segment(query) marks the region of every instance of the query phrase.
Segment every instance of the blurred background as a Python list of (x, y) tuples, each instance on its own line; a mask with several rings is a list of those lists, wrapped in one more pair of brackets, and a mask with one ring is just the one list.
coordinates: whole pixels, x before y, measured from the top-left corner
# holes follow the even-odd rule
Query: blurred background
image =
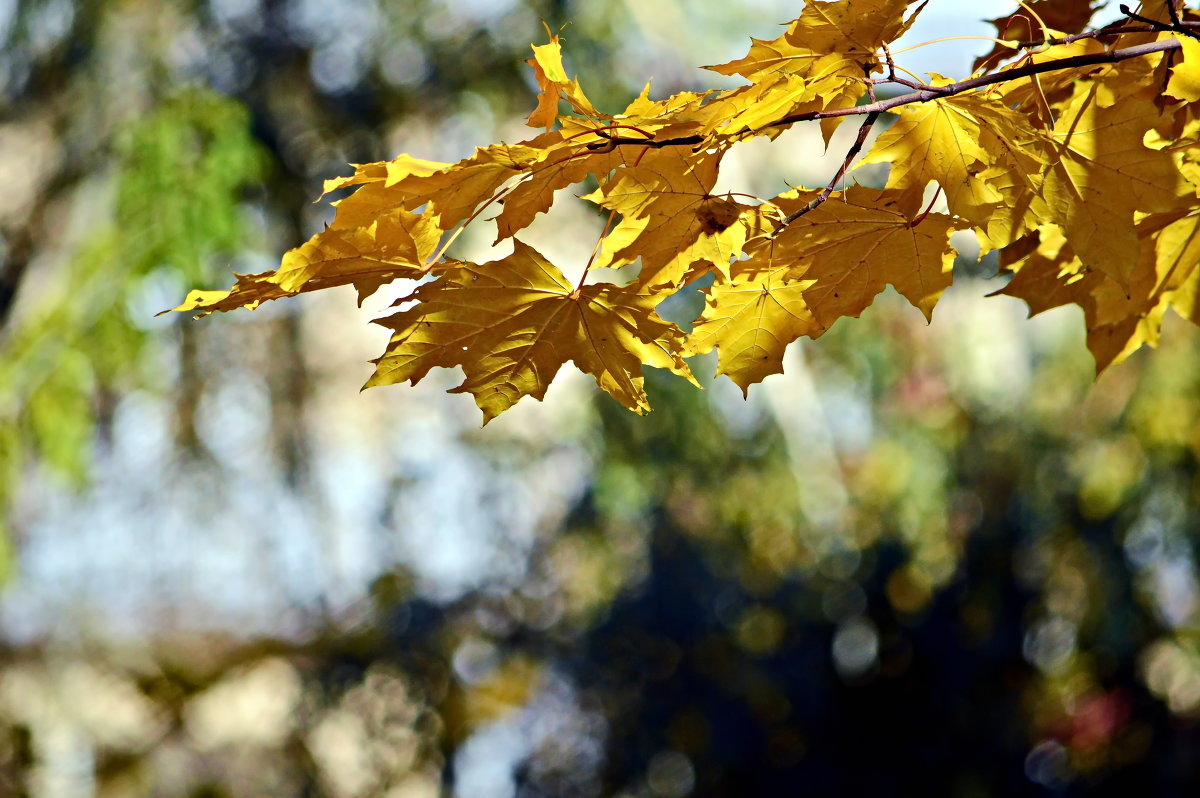
[[(332, 217), (321, 181), (402, 152), (451, 162), (492, 141), (529, 138), (522, 119), (535, 105), (528, 46), (563, 26), (568, 63), (599, 108), (616, 112), (653, 76), (655, 94), (731, 84), (694, 66), (740, 57), (749, 35), (772, 39), (800, 7), (784, 0), (731, 0), (721, 3), (549, 0), (0, 0), (0, 685), (0, 796), (43, 798), (330, 796), (338, 798), (798, 795), (1196, 795), (1200, 785), (1200, 604), (1194, 544), (1200, 533), (1200, 334), (1171, 318), (1160, 350), (1140, 353), (1095, 381), (1079, 314), (1064, 309), (1028, 320), (1022, 302), (984, 295), (1002, 286), (989, 265), (964, 261), (931, 326), (895, 296), (789, 352), (787, 371), (742, 394), (725, 379), (699, 391), (668, 375), (647, 373), (654, 413), (634, 417), (575, 374), (562, 374), (542, 404), (527, 400), (483, 430), (470, 397), (444, 394), (457, 375), (440, 370), (419, 386), (358, 391), (388, 333), (366, 323), (405, 287), (357, 309), (351, 288), (202, 320), (157, 315), (195, 287), (226, 288), (233, 272), (265, 271)], [(774, 144), (750, 143), (725, 162), (722, 187), (771, 197), (791, 184), (821, 185), (833, 170), (814, 131), (797, 127)], [(601, 222), (579, 202), (538, 221), (527, 239), (558, 263), (586, 260)], [(984, 34), (1010, 4), (933, 2), (906, 41)], [(987, 43), (967, 39), (921, 48), (897, 59), (912, 69), (962, 75)], [(695, 293), (672, 298), (662, 312), (685, 324), (700, 310)], [(460, 255), (490, 259), (486, 223), (460, 242)]]

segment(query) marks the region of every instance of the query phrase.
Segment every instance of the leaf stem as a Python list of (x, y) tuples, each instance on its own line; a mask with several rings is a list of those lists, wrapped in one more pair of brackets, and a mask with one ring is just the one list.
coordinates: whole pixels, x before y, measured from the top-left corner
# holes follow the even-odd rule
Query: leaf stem
[(917, 226), (929, 215), (937, 201), (941, 197), (942, 188), (940, 184), (938, 184), (934, 194), (924, 211), (915, 219), (912, 222), (912, 226)]
[(607, 218), (601, 233), (594, 246), (591, 254), (588, 260), (576, 286), (574, 292), (577, 295), (582, 289), (587, 276), (600, 250), (601, 246), (607, 235), (617, 212), (616, 209), (612, 209)]
[(607, 131), (618, 129), (623, 129), (632, 130), (639, 133), (648, 139), (653, 139), (653, 134), (633, 125), (611, 124), (606, 126), (582, 131), (563, 138), (564, 142), (571, 141), (582, 136), (595, 134), (608, 141), (614, 137), (605, 135)]
[(898, 54), (912, 51), (929, 45), (951, 41), (966, 40), (980, 40), (989, 41), (995, 43), (1003, 41), (994, 37), (966, 35), (954, 36), (944, 37), (924, 42), (894, 51), (895, 54)]
[(467, 227), (490, 205), (506, 196), (518, 186), (529, 175), (521, 175), (519, 179), (495, 194), (487, 201), (473, 211), (471, 215), (456, 227), (452, 234), (446, 240), (424, 264), (426, 271), (444, 255), (448, 249)]

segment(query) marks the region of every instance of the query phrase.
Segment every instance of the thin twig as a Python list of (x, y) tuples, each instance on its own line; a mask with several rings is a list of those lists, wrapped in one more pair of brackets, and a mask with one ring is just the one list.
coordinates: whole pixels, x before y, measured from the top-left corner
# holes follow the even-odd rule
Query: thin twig
[(699, 144), (705, 141), (705, 137), (701, 135), (693, 135), (660, 140), (650, 140), (638, 138), (619, 136), (608, 137), (604, 142), (595, 142), (585, 145), (588, 150), (602, 150), (606, 151), (618, 145), (634, 144), (650, 148), (660, 148), (670, 146), (682, 146)]
[(1152, 19), (1133, 12), (1126, 4), (1119, 4), (1119, 10), (1130, 19), (1147, 24), (1156, 31), (1169, 31), (1178, 32), (1193, 38), (1200, 39), (1200, 35), (1193, 29), (1194, 25), (1190, 25), (1184, 22), (1180, 17), (1174, 0), (1169, 0), (1166, 4), (1171, 20), (1169, 24), (1161, 21)]
[(1171, 17), (1172, 25), (1177, 29), (1181, 28), (1183, 24), (1178, 11), (1175, 0), (1168, 0), (1167, 5), (1169, 16)]
[(828, 200), (849, 169), (851, 163), (861, 150), (871, 129), (878, 118), (880, 112), (873, 112), (868, 114), (861, 124), (855, 140), (844, 159), (837, 173), (827, 186), (811, 201), (803, 207), (784, 217), (776, 231), (776, 234), (797, 219), (813, 210)]

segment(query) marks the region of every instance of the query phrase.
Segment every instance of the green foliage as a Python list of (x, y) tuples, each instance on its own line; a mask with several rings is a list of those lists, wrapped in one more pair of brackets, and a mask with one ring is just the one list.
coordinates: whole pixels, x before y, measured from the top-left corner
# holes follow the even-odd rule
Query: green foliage
[(77, 486), (86, 476), (92, 457), (96, 422), (108, 397), (138, 388), (159, 388), (156, 378), (144, 370), (142, 356), (147, 343), (145, 318), (134, 318), (130, 303), (147, 281), (167, 279), (171, 284), (192, 282), (216, 271), (216, 258), (230, 256), (249, 242), (241, 202), (243, 190), (258, 181), (266, 160), (250, 133), (248, 113), (240, 103), (212, 92), (191, 89), (163, 103), (152, 112), (126, 126), (116, 143), (114, 188), (87, 186), (80, 190), (96, 192), (98, 204), (115, 194), (110, 221), (80, 241), (64, 267), (67, 272), (44, 292), (25, 298), (0, 347), (0, 461), (5, 479), (0, 480), (0, 511), (14, 498), (8, 494), (24, 469), (40, 463)]

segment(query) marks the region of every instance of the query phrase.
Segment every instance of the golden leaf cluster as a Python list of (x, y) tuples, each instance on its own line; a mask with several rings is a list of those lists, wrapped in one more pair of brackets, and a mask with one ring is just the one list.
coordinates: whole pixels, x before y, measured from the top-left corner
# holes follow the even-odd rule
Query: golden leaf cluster
[[(368, 386), (420, 380), (434, 367), (461, 367), (466, 379), (455, 391), (470, 392), (488, 421), (528, 394), (540, 399), (568, 360), (629, 409), (645, 411), (644, 364), (692, 378), (684, 357), (717, 350), (719, 370), (743, 389), (782, 369), (784, 349), (800, 336), (817, 337), (843, 316), (859, 316), (889, 284), (929, 317), (952, 276), (954, 231), (969, 231), (1014, 275), (1002, 292), (1026, 300), (1033, 312), (1073, 303), (1085, 311), (1089, 347), (1101, 369), (1156, 339), (1167, 308), (1199, 321), (1200, 193), (1200, 16), (1160, 0), (1103, 29), (1085, 30), (1094, 9), (1088, 0), (1033, 0), (995, 22), (998, 39), (967, 78), (917, 78), (896, 65), (888, 49), (925, 6), (902, 0), (811, 0), (776, 40), (754, 40), (745, 57), (708, 69), (747, 80), (742, 87), (651, 99), (648, 88), (619, 114), (600, 113), (565, 69), (559, 37), (533, 47), (532, 67), (540, 92), (527, 124), (546, 131), (517, 144), (495, 143), (452, 165), (402, 155), (392, 161), (359, 165), (352, 176), (326, 182), (326, 190), (355, 189), (337, 204), (333, 224), (285, 256), (277, 271), (239, 276), (229, 291), (194, 291), (176, 310), (209, 313), (338, 285), (354, 285), (362, 299), (395, 279), (419, 281), (393, 314), (378, 321), (393, 332)], [(826, 139), (846, 119), (860, 120), (859, 134), (833, 182), (764, 198), (714, 192), (722, 160), (739, 143), (806, 121), (818, 121)], [(587, 182), (596, 187), (581, 197), (609, 222), (584, 275), (620, 268), (628, 283), (573, 281), (518, 236), (555, 203), (558, 190)], [(488, 211), (495, 214), (498, 242), (512, 253), (480, 265), (447, 256), (457, 232)], [(657, 305), (706, 274), (706, 306), (688, 334), (658, 316)], [(858, 186), (851, 169), (858, 164), (888, 164), (884, 187)], [(867, 147), (869, 129), (886, 113), (891, 125)], [(932, 212), (937, 195), (944, 197), (945, 213)]]

